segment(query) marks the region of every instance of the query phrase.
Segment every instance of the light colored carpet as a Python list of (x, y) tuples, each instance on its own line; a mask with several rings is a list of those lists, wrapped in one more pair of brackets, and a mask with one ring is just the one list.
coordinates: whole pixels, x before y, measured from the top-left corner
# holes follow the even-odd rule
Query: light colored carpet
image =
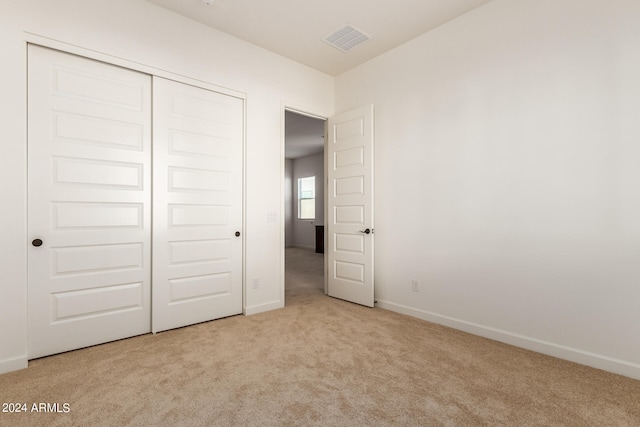
[(169, 426), (615, 426), (640, 426), (640, 385), (638, 381), (541, 355), (380, 309), (369, 309), (322, 295), (322, 256), (304, 249), (287, 249), (286, 308), (249, 317), (237, 316), (153, 335), (146, 335), (32, 361), (26, 370), (0, 375), (0, 401), (9, 402), (69, 403), (70, 413), (0, 413), (0, 426), (89, 426), (112, 425)]

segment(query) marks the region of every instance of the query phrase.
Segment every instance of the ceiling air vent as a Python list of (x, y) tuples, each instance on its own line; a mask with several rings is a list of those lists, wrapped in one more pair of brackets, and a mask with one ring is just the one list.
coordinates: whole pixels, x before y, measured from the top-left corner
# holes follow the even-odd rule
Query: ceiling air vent
[(346, 23), (345, 27), (328, 36), (323, 40), (327, 43), (343, 52), (347, 52), (356, 46), (370, 39), (370, 37)]

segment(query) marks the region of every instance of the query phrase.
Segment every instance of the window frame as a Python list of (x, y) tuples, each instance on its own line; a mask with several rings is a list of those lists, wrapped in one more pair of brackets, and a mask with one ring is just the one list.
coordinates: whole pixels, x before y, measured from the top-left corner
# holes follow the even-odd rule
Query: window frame
[[(316, 198), (315, 179), (315, 175), (310, 176), (297, 178), (297, 183), (297, 219), (299, 220), (310, 221), (315, 220), (316, 216), (315, 210), (316, 206), (315, 200)], [(303, 201), (308, 201), (313, 200), (313, 211), (311, 217), (302, 217), (303, 211), (302, 207)], [(311, 190), (304, 190), (307, 191), (312, 191), (312, 197), (304, 197), (302, 188), (304, 180), (312, 180), (313, 185)]]

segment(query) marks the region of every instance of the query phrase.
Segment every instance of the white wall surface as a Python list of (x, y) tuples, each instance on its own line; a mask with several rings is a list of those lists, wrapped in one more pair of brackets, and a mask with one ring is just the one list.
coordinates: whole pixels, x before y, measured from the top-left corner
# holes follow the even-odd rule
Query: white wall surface
[(246, 94), (246, 184), (245, 273), (247, 278), (260, 277), (260, 289), (247, 288), (245, 294), (245, 311), (251, 313), (282, 307), (284, 303), (283, 262), (279, 248), (283, 245), (282, 212), (282, 176), (283, 104), (324, 116), (333, 114), (333, 78), (187, 19), (142, 0), (24, 0), (18, 1), (0, 0), (0, 53), (3, 57), (0, 72), (0, 127), (2, 131), (0, 166), (0, 192), (3, 202), (0, 241), (0, 372), (26, 367), (27, 272), (26, 255), (28, 237), (26, 227), (26, 48), (27, 32), (58, 42), (161, 70), (168, 71)]
[[(292, 217), (293, 229), (293, 246), (311, 248), (315, 249), (316, 244), (315, 239), (315, 225), (324, 225), (324, 153), (316, 154), (299, 158), (293, 160), (293, 213)], [(298, 179), (311, 176), (315, 176), (315, 190), (316, 194), (315, 209), (315, 220), (302, 220), (298, 219)]]
[[(631, 376), (640, 379), (640, 2), (636, 0), (496, 0), (336, 78), (336, 112), (371, 103), (375, 104), (376, 298), (381, 306), (521, 346)], [(411, 279), (421, 280), (420, 293), (411, 292)]]
[(293, 246), (293, 159), (285, 159), (284, 197), (284, 212), (285, 234), (285, 247)]

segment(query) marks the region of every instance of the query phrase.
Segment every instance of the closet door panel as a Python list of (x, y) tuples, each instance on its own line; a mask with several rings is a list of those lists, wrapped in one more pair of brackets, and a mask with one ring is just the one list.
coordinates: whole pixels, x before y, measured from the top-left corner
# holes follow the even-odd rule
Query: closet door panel
[(28, 54), (28, 236), (30, 241), (28, 257), (28, 301), (29, 307), (28, 358), (34, 358), (150, 332), (151, 136), (151, 76), (30, 44)]
[(242, 313), (242, 284), (243, 122), (243, 100), (233, 97), (154, 76), (153, 102), (154, 112), (153, 132), (154, 136), (153, 162), (154, 166), (153, 221), (154, 225), (153, 253), (153, 311), (152, 328), (155, 332)]

